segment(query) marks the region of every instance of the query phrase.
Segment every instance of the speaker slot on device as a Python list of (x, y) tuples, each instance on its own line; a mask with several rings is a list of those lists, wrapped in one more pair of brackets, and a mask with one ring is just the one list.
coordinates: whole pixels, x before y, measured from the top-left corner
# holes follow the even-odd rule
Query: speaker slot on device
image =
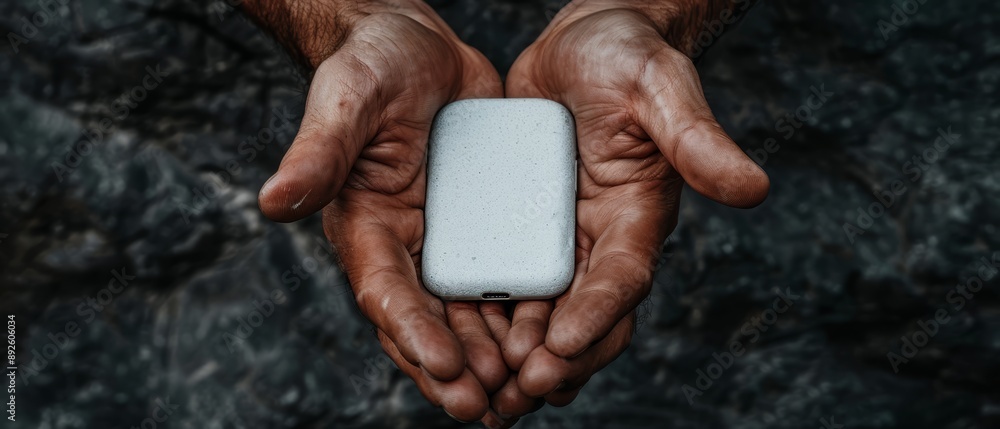
[(509, 294), (507, 293), (491, 292), (487, 292), (482, 294), (482, 298), (486, 300), (498, 300), (509, 299)]

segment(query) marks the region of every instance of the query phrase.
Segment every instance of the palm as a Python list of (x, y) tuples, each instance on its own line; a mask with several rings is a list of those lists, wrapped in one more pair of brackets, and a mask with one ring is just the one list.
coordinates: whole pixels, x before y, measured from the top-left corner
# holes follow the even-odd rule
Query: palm
[[(582, 12), (578, 9), (561, 14), (513, 65), (506, 86), (509, 97), (544, 97), (565, 104), (575, 115), (579, 154), (577, 221), (577, 273), (568, 291), (555, 301), (544, 336), (531, 333), (539, 345), (512, 358), (521, 368), (517, 383), (523, 393), (561, 406), (571, 401), (592, 374), (613, 360), (627, 345), (631, 338), (635, 307), (648, 295), (659, 248), (675, 225), (682, 184), (686, 182), (702, 194), (728, 205), (744, 207), (758, 204), (767, 193), (767, 180), (762, 171), (737, 148), (715, 121), (705, 101), (695, 69), (687, 57), (669, 47), (648, 20), (638, 13), (622, 9)], [(507, 341), (522, 341), (508, 336)]]
[[(652, 266), (656, 253), (675, 223), (682, 180), (643, 127), (631, 106), (637, 102), (637, 84), (649, 73), (650, 59), (667, 48), (659, 35), (640, 23), (638, 14), (625, 11), (614, 11), (596, 14), (580, 20), (552, 35), (550, 42), (533, 46), (515, 64), (508, 85), (512, 93), (522, 91), (533, 96), (557, 98), (571, 107), (577, 123), (580, 162), (578, 200), (578, 275), (569, 292), (556, 300), (554, 317), (564, 308), (562, 304), (578, 293), (600, 293), (604, 289), (578, 290), (584, 275), (604, 265), (617, 265), (614, 259), (635, 258), (627, 266), (639, 265), (637, 272), (621, 272), (642, 284), (633, 296), (618, 296), (628, 302), (640, 300), (647, 294), (650, 283), (647, 273)], [(632, 237), (634, 231), (642, 231), (642, 235)], [(591, 261), (596, 249), (598, 259)], [(618, 31), (601, 31), (612, 27)]]
[(502, 96), (500, 77), (484, 57), (459, 41), (436, 16), (406, 16), (390, 13), (368, 15), (359, 21), (343, 45), (318, 67), (309, 92), (305, 114), (298, 136), (283, 160), (278, 173), (262, 187), (261, 209), (274, 220), (295, 220), (325, 206), (323, 221), (326, 234), (336, 249), (362, 312), (376, 325), (382, 346), (403, 372), (412, 377), (428, 399), (463, 420), (478, 420), (486, 412), (487, 391), (495, 391), (508, 376), (497, 345), (492, 341), (475, 304), (445, 304), (421, 287), (419, 271), (423, 234), (427, 140), (434, 115), (443, 105), (461, 98)]

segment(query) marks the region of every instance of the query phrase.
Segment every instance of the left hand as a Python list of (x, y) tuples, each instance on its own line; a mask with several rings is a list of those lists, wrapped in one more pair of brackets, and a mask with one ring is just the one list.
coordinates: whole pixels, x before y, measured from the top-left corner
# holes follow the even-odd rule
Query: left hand
[[(503, 356), (516, 375), (492, 399), (492, 408), (500, 415), (520, 416), (541, 405), (534, 397), (556, 406), (568, 405), (592, 375), (615, 359), (629, 344), (634, 328), (636, 306), (649, 294), (660, 247), (676, 224), (681, 191), (684, 182), (709, 199), (734, 207), (751, 208), (764, 200), (770, 187), (766, 174), (729, 138), (713, 116), (703, 94), (697, 72), (689, 57), (669, 44), (664, 35), (696, 30), (675, 27), (703, 21), (691, 18), (664, 20), (622, 2), (603, 0), (578, 0), (565, 7), (535, 43), (525, 50), (512, 67), (506, 83), (507, 97), (547, 98), (565, 105), (575, 115), (579, 154), (575, 277), (568, 291), (553, 301), (529, 301), (518, 303), (510, 326), (501, 328)], [(682, 5), (675, 12), (683, 15)]]
[(446, 104), (460, 99), (498, 97), (503, 95), (499, 75), (483, 55), (462, 42), (435, 12), (421, 0), (259, 0), (246, 3), (247, 8), (315, 70), (299, 131), (276, 173), (262, 188), (259, 199), (262, 211), (272, 220), (293, 221), (324, 207), (323, 226), (349, 280), (360, 311), (376, 326), (378, 337), (386, 353), (429, 401), (458, 420), (496, 424), (496, 416), (489, 413), (488, 398), (510, 378), (500, 350), (488, 331), (477, 302), (444, 302), (424, 289), (420, 281), (426, 183), (426, 148), (433, 117)]

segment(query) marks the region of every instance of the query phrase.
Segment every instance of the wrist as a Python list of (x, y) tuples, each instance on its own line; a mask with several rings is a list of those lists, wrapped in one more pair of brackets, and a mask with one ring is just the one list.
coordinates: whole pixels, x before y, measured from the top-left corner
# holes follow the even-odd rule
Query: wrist
[(246, 13), (269, 32), (301, 63), (313, 70), (343, 45), (353, 30), (363, 18), (374, 14), (391, 13), (408, 16), (426, 25), (440, 20), (434, 13), (432, 9), (420, 0), (244, 0), (242, 6)]
[[(699, 57), (706, 46), (721, 35), (722, 31), (739, 20), (759, 0), (574, 0), (553, 20), (552, 25), (559, 25), (561, 20), (567, 23), (583, 16), (609, 9), (621, 9), (633, 11), (645, 16), (669, 45), (690, 57)], [(702, 40), (707, 37), (704, 32), (711, 36), (708, 41)]]

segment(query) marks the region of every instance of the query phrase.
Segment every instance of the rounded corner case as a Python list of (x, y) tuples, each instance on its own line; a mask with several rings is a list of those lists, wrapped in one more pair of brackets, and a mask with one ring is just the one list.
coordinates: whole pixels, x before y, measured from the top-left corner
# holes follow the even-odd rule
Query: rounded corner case
[(425, 289), (442, 298), (450, 300), (481, 300), (484, 293), (509, 294), (509, 300), (553, 298), (564, 292), (571, 283), (575, 268), (576, 194), (576, 149), (575, 128), (571, 113), (559, 103), (543, 99), (470, 99), (449, 104), (438, 113), (431, 130), (428, 153), (424, 243), (421, 258), (421, 276)]

